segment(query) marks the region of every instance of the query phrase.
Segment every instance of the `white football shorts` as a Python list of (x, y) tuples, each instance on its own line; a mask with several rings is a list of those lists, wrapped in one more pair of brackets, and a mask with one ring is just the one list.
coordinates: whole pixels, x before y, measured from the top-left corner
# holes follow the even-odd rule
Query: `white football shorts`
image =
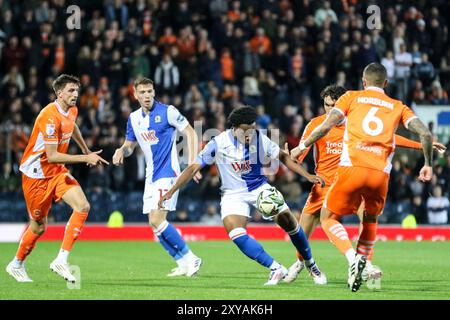
[[(222, 196), (221, 203), (221, 216), (222, 220), (226, 217), (230, 215), (237, 215), (244, 216), (250, 218), (250, 206), (256, 207), (256, 201), (259, 194), (264, 190), (272, 187), (270, 184), (266, 183), (256, 189), (252, 191), (241, 192), (237, 193), (226, 194), (226, 193)], [(285, 202), (280, 211), (281, 212), (285, 211), (290, 209)], [(264, 219), (268, 220), (272, 220), (272, 218), (266, 218), (263, 216)]]
[[(151, 210), (159, 210), (158, 203), (161, 197), (175, 184), (176, 178), (175, 177), (171, 178), (163, 178), (159, 179), (152, 183), (146, 183), (145, 186), (143, 198), (143, 214), (149, 214)], [(173, 195), (171, 199), (165, 201), (163, 210), (173, 211), (176, 210), (176, 206), (179, 193), (178, 189)]]

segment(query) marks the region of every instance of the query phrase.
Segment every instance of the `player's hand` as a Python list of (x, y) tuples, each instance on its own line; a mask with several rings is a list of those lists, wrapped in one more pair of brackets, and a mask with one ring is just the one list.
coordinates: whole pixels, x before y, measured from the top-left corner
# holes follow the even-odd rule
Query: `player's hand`
[(420, 169), (419, 180), (422, 182), (426, 182), (430, 181), (433, 175), (433, 170), (431, 166), (423, 166), (421, 170)]
[(112, 159), (113, 163), (113, 165), (118, 166), (123, 164), (124, 158), (124, 153), (122, 148), (117, 148), (115, 152)]
[(164, 201), (169, 200), (172, 196), (172, 194), (170, 190), (168, 192), (161, 197), (158, 203), (158, 208), (160, 209), (164, 209)]
[(287, 141), (284, 145), (284, 149), (281, 149), (279, 150), (288, 156), (290, 156), (290, 153)]
[(104, 150), (100, 150), (98, 151), (92, 152), (86, 156), (86, 163), (89, 165), (95, 166), (100, 164), (104, 164), (109, 165), (109, 162), (104, 159), (98, 155)]
[(305, 151), (303, 151), (301, 150), (299, 146), (298, 146), (294, 148), (290, 151), (291, 160), (292, 159), (293, 161), (297, 161), (299, 156)]
[(193, 180), (197, 183), (199, 183), (202, 178), (202, 175), (200, 171), (197, 171), (193, 178)]
[(311, 175), (307, 177), (307, 179), (308, 181), (314, 184), (320, 184), (322, 188), (325, 187), (325, 182), (323, 178), (317, 175)]
[(440, 153), (444, 153), (446, 150), (447, 149), (446, 146), (438, 142), (433, 142), (433, 149), (439, 152)]
[[(84, 149), (86, 150), (82, 150), (82, 151), (84, 155), (87, 155), (93, 152), (89, 149)], [(89, 164), (91, 163), (86, 163), (86, 167), (87, 166), (90, 168), (94, 166), (95, 165)]]

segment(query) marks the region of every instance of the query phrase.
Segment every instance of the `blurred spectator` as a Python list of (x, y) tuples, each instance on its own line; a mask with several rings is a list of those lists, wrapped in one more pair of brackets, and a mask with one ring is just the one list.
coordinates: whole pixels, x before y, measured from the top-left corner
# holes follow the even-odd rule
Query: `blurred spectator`
[(164, 54), (161, 62), (156, 68), (154, 79), (158, 90), (160, 95), (167, 94), (172, 95), (176, 93), (179, 85), (180, 76), (178, 68), (173, 62), (169, 54)]
[(223, 50), (221, 58), (222, 72), (222, 77), (224, 81), (233, 82), (235, 77), (234, 76), (234, 62), (232, 57), (228, 48), (227, 48)]
[(427, 201), (428, 223), (433, 224), (447, 224), (449, 220), (448, 219), (450, 204), (449, 199), (443, 195), (441, 186), (438, 185), (433, 187), (433, 196), (429, 197)]
[(429, 86), (435, 77), (435, 71), (434, 67), (429, 60), (428, 55), (427, 53), (423, 53), (421, 57), (420, 62), (414, 65), (412, 72), (413, 76), (421, 80), (425, 86)]
[(417, 196), (414, 196), (412, 201), (411, 212), (414, 216), (416, 219), (417, 223), (421, 224), (425, 224), (429, 221), (426, 215), (426, 208), (420, 195), (415, 195)]
[(13, 172), (12, 168), (11, 163), (8, 162), (4, 162), (2, 170), (0, 180), (0, 191), (3, 192), (12, 192), (18, 190), (21, 186), (21, 182), (19, 176), (17, 172)]
[(263, 28), (257, 28), (256, 31), (255, 35), (250, 41), (250, 45), (252, 52), (259, 54), (267, 55), (271, 54), (272, 49), (271, 48), (271, 40), (267, 37)]
[(206, 212), (201, 216), (200, 221), (202, 224), (207, 225), (222, 225), (222, 221), (220, 215), (218, 211), (217, 205), (213, 203), (210, 203), (206, 205)]
[(190, 222), (191, 220), (188, 214), (187, 210), (183, 209), (181, 209), (176, 211), (176, 215), (174, 219), (171, 221), (176, 222)]
[(262, 129), (267, 129), (269, 125), (271, 122), (271, 117), (267, 114), (265, 113), (264, 106), (262, 105), (258, 105), (256, 108), (256, 109), (258, 116), (256, 122), (257, 126)]
[(296, 175), (292, 171), (286, 170), (285, 174), (281, 178), (277, 187), (279, 191), (283, 194), (285, 200), (289, 205), (291, 207), (295, 209), (299, 207), (299, 201), (302, 193), (302, 189), (300, 185), (296, 179)]
[(449, 102), (448, 95), (442, 88), (439, 82), (435, 81), (432, 86), (431, 90), (430, 97), (431, 104), (436, 105), (447, 105)]
[(410, 53), (406, 51), (406, 47), (405, 43), (400, 45), (399, 53), (395, 54), (394, 58), (395, 62), (395, 71), (396, 83), (398, 91), (397, 92), (397, 96), (399, 100), (404, 100), (406, 96), (407, 92), (408, 78), (411, 72), (410, 72), (412, 64), (412, 57)]
[(315, 12), (314, 20), (316, 25), (320, 28), (328, 18), (330, 18), (332, 22), (338, 22), (337, 16), (335, 12), (331, 9), (330, 1), (323, 1), (322, 5), (318, 8)]

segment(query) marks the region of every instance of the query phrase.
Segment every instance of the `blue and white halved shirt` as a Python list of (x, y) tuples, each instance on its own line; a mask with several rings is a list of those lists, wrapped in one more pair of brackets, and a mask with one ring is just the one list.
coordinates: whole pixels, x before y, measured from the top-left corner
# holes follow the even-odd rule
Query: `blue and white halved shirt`
[(278, 145), (272, 141), (264, 134), (257, 130), (249, 145), (245, 145), (239, 142), (232, 134), (231, 129), (226, 131), (215, 137), (208, 143), (197, 157), (196, 162), (203, 166), (215, 163), (219, 172), (222, 185), (221, 190), (223, 194), (239, 193), (252, 191), (256, 189), (267, 182), (267, 178), (263, 172), (263, 167), (271, 161), (278, 159), (280, 149)]
[(131, 141), (137, 141), (144, 154), (146, 162), (146, 182), (151, 183), (162, 178), (170, 178), (178, 176), (180, 172), (180, 167), (176, 147), (176, 130), (183, 131), (189, 124), (187, 120), (174, 106), (164, 104), (155, 100), (149, 114), (145, 114), (142, 107), (131, 113), (127, 125), (126, 140)]

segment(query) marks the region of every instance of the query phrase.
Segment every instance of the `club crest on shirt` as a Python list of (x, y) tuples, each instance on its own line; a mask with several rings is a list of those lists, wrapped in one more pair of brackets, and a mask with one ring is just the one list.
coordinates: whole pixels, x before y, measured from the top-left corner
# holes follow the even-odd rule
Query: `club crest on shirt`
[(50, 136), (53, 135), (54, 135), (55, 131), (55, 125), (53, 124), (47, 124), (46, 127), (46, 134)]
[(254, 145), (250, 145), (249, 149), (250, 153), (255, 153), (257, 151), (257, 147)]
[(161, 116), (157, 115), (157, 117), (156, 115), (154, 119), (156, 120), (154, 120), (156, 124), (157, 123), (161, 123)]

